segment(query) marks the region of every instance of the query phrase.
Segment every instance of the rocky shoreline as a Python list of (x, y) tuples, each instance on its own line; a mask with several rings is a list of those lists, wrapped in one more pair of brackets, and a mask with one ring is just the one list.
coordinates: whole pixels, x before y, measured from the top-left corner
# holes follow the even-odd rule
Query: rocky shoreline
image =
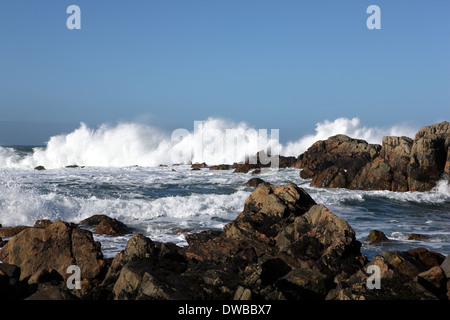
[[(206, 231), (195, 234), (186, 234), (187, 246), (179, 247), (172, 243), (161, 243), (139, 234), (132, 235), (125, 249), (110, 259), (104, 259), (100, 243), (94, 241), (93, 232), (117, 235), (132, 232), (119, 221), (105, 216), (95, 216), (79, 225), (61, 221), (39, 221), (32, 227), (23, 227), (14, 231), (0, 227), (0, 236), (8, 231), (11, 238), (3, 243), (0, 253), (0, 298), (4, 300), (297, 300), (448, 300), (450, 296), (450, 257), (422, 248), (413, 248), (407, 251), (381, 252), (370, 261), (360, 251), (361, 243), (356, 240), (354, 231), (345, 220), (335, 215), (323, 205), (318, 204), (301, 188), (294, 184), (278, 186), (258, 181), (257, 187), (245, 202), (244, 210), (220, 232)], [(67, 285), (72, 275), (67, 268), (73, 265), (78, 266), (81, 273), (80, 289), (69, 289)], [(373, 265), (379, 272), (379, 289), (369, 286), (373, 278)]]

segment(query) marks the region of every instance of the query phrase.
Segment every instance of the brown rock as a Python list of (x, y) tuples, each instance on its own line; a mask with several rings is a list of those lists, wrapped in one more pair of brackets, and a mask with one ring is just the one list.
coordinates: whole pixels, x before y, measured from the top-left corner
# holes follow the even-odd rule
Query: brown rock
[(418, 240), (420, 241), (429, 239), (430, 237), (424, 235), (413, 233), (411, 234), (409, 234), (407, 240)]
[(218, 165), (214, 165), (209, 167), (210, 170), (228, 170), (232, 169), (232, 165), (226, 164), (222, 164)]
[(207, 166), (208, 165), (204, 162), (202, 163), (196, 163), (191, 165), (192, 170), (193, 169), (197, 169), (206, 168)]
[(445, 258), (442, 254), (432, 251), (430, 251), (424, 248), (417, 248), (406, 251), (408, 254), (418, 260), (422, 263), (428, 268), (441, 265), (444, 262)]
[(0, 230), (0, 237), (11, 237), (19, 233), (24, 230), (31, 228), (32, 227), (26, 226), (17, 226), (13, 227), (1, 227)]
[(34, 225), (33, 227), (38, 228), (45, 228), (53, 223), (51, 222), (53, 221), (46, 219), (42, 219), (44, 220), (37, 220)]
[(393, 174), (391, 168), (385, 161), (378, 157), (372, 162), (367, 164), (361, 169), (353, 180), (349, 185), (349, 189), (370, 190), (391, 190), (392, 184)]
[(253, 178), (249, 180), (243, 185), (253, 187), (257, 187), (262, 184), (267, 184), (263, 179), (257, 178)]
[(430, 291), (437, 295), (439, 297), (445, 296), (447, 289), (447, 278), (443, 270), (438, 266), (434, 266), (428, 270), (419, 274), (417, 277), (417, 282), (421, 284)]
[(339, 174), (338, 180), (334, 184), (340, 186), (351, 181), (359, 170), (378, 156), (381, 146), (374, 144), (370, 144), (363, 140), (354, 139), (344, 135), (336, 135), (325, 140), (319, 141), (315, 143), (304, 153), (298, 157), (296, 166), (304, 170), (304, 177), (310, 177), (313, 171), (316, 175), (331, 167), (335, 167), (334, 171), (325, 173), (321, 175), (321, 179), (316, 178), (313, 185), (327, 187), (334, 179)]
[(109, 216), (105, 215), (94, 215), (90, 217), (81, 221), (80, 224), (87, 226), (95, 227), (94, 231), (99, 234), (104, 234), (114, 236), (119, 236), (124, 235), (130, 233), (129, 228), (123, 223), (114, 218), (110, 218)]
[(315, 187), (336, 188), (343, 188), (347, 187), (347, 179), (345, 170), (337, 167), (338, 166), (331, 166), (321, 172), (313, 177), (310, 185)]
[(100, 243), (94, 241), (91, 232), (78, 228), (71, 224), (60, 221), (56, 221), (45, 229), (41, 228), (28, 228), (10, 239), (10, 240), (0, 251), (0, 260), (4, 262), (16, 265), (21, 268), (21, 280), (37, 272), (42, 269), (54, 269), (63, 277), (67, 277), (66, 270), (71, 265), (78, 265), (81, 270), (81, 275), (83, 279), (91, 280), (100, 276), (105, 270), (106, 265), (100, 250)]
[(121, 236), (129, 233), (129, 230), (127, 226), (121, 222), (115, 219), (103, 219), (94, 230), (96, 233), (100, 234), (104, 234), (114, 236)]
[(375, 230), (371, 230), (366, 240), (367, 242), (372, 243), (377, 243), (389, 241), (389, 240), (382, 231)]
[(446, 121), (437, 124), (421, 128), (415, 137), (411, 152), (411, 157), (407, 168), (409, 191), (430, 191), (442, 177), (447, 164), (448, 152), (450, 145), (450, 123)]

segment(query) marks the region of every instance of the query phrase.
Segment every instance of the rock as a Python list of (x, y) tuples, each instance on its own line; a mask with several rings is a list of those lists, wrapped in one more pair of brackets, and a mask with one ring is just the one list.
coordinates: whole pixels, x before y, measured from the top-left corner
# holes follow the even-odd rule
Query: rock
[(390, 166), (382, 159), (379, 157), (372, 162), (367, 164), (361, 169), (353, 180), (349, 184), (349, 189), (366, 190), (392, 190), (392, 184), (393, 174)]
[(47, 169), (43, 166), (38, 166), (34, 168), (35, 170), (40, 171), (46, 170)]
[(114, 236), (120, 236), (125, 235), (129, 233), (129, 230), (127, 226), (121, 222), (115, 219), (103, 219), (94, 230), (97, 234), (104, 234)]
[(209, 166), (210, 171), (211, 170), (228, 170), (232, 169), (232, 165), (226, 164), (219, 164), (221, 165), (217, 165)]
[(257, 165), (253, 164), (250, 164), (246, 163), (244, 164), (235, 164), (235, 170), (232, 172), (237, 173), (247, 173), (251, 170), (257, 168)]
[(13, 227), (1, 227), (0, 230), (0, 237), (11, 237), (23, 231), (24, 230), (31, 228), (32, 227), (26, 226), (17, 226)]
[(422, 285), (428, 290), (433, 293), (438, 297), (443, 298), (446, 296), (447, 290), (447, 278), (443, 270), (438, 266), (434, 266), (428, 270), (417, 275), (417, 282)]
[(442, 177), (447, 164), (448, 152), (450, 145), (450, 123), (446, 121), (437, 124), (421, 128), (415, 137), (411, 152), (411, 157), (407, 167), (409, 191), (430, 191)]
[(38, 228), (45, 228), (53, 223), (51, 222), (53, 221), (46, 219), (42, 219), (44, 220), (37, 220), (34, 225), (33, 227)]
[(377, 243), (389, 241), (389, 240), (382, 231), (375, 230), (371, 230), (366, 240), (369, 243)]
[(414, 248), (416, 249), (411, 249), (407, 251), (407, 254), (413, 257), (418, 260), (424, 265), (428, 268), (441, 265), (445, 259), (445, 258), (442, 254), (432, 251), (430, 251), (424, 248)]
[(446, 275), (446, 277), (450, 279), (450, 253), (442, 263), (440, 266), (442, 268)]
[(312, 169), (305, 168), (300, 171), (300, 177), (303, 179), (310, 179), (314, 177), (314, 171), (310, 170)]
[(249, 180), (243, 185), (253, 187), (257, 187), (261, 184), (267, 184), (263, 179), (257, 178), (253, 178)]
[(25, 300), (47, 300), (45, 301), (54, 300), (78, 300), (77, 297), (72, 294), (65, 284), (59, 284), (45, 283), (40, 285), (38, 290), (33, 294), (26, 298)]
[(34, 274), (42, 269), (55, 269), (63, 278), (67, 277), (66, 270), (71, 265), (77, 265), (81, 270), (81, 278), (88, 280), (92, 280), (99, 277), (104, 274), (106, 265), (100, 249), (100, 243), (94, 241), (91, 232), (78, 228), (71, 224), (60, 221), (56, 221), (45, 229), (41, 228), (29, 228), (14, 236), (10, 240), (0, 251), (0, 260), (5, 263), (14, 264), (21, 268), (21, 276), (20, 281)]
[(127, 243), (126, 248), (115, 256), (110, 266), (103, 282), (103, 285), (108, 286), (114, 283), (117, 279), (119, 275), (121, 270), (125, 264), (133, 260), (148, 259), (155, 254), (155, 246), (154, 242), (150, 239), (140, 234), (134, 234)]
[(409, 234), (407, 240), (416, 240), (420, 241), (429, 239), (430, 237), (424, 235), (413, 233), (411, 234)]
[(429, 191), (443, 178), (450, 181), (450, 127), (449, 122), (445, 121), (440, 123), (422, 128), (416, 135), (414, 141), (410, 138), (390, 136), (383, 137), (382, 146), (374, 144), (369, 144), (365, 141), (351, 138), (344, 135), (337, 135), (315, 143), (304, 153), (299, 156), (294, 167), (302, 169), (299, 175), (304, 179), (312, 179), (311, 186), (331, 188), (344, 187), (351, 189), (366, 190), (387, 190), (399, 192), (412, 191)]
[(0, 298), (2, 301), (22, 299), (26, 293), (26, 289), (20, 281), (20, 272), (21, 274), (20, 268), (14, 265), (6, 263), (0, 263)]
[(81, 167), (75, 164), (72, 165), (68, 165), (64, 168), (68, 168), (77, 169)]
[(202, 163), (196, 163), (191, 165), (192, 170), (193, 169), (197, 169), (206, 168), (207, 166), (208, 165), (204, 162)]
[(298, 157), (296, 166), (304, 170), (303, 177), (311, 177), (311, 172), (314, 172), (314, 176), (321, 173), (330, 167), (334, 167), (334, 171), (322, 174), (322, 180), (318, 178), (314, 179), (313, 186), (328, 187), (330, 182), (332, 182), (339, 171), (339, 180), (335, 183), (341, 187), (345, 187), (348, 182), (352, 181), (354, 177), (359, 170), (378, 156), (381, 146), (374, 144), (370, 144), (363, 140), (354, 139), (344, 135), (336, 135), (325, 140), (319, 141), (315, 143), (304, 153)]
[(109, 216), (105, 215), (95, 215), (81, 221), (80, 224), (87, 226), (95, 227), (94, 232), (100, 234), (104, 234), (114, 236), (118, 236), (125, 235), (130, 233), (130, 229), (123, 223), (114, 218), (110, 218)]
[(343, 188), (347, 187), (347, 181), (346, 172), (342, 169), (335, 166), (331, 166), (321, 172), (313, 177), (310, 185), (317, 187), (338, 188)]

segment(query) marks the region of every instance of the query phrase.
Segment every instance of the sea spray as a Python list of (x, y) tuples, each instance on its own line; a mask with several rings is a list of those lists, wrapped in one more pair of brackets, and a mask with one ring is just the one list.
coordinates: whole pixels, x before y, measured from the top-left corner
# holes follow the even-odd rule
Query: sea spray
[(86, 124), (82, 123), (79, 128), (70, 133), (51, 137), (45, 147), (36, 147), (29, 155), (18, 154), (14, 148), (0, 147), (0, 168), (33, 168), (37, 166), (43, 166), (48, 169), (59, 168), (75, 164), (82, 166), (113, 167), (139, 166), (154, 167), (164, 164), (172, 164), (204, 162), (210, 165), (241, 162), (263, 150), (273, 155), (277, 153), (284, 156), (298, 156), (318, 140), (337, 134), (345, 134), (355, 138), (365, 139), (373, 143), (381, 143), (382, 136), (392, 134), (412, 136), (415, 131), (405, 126), (396, 126), (387, 129), (369, 128), (361, 125), (359, 119), (338, 118), (333, 121), (326, 120), (317, 124), (315, 134), (306, 136), (282, 146), (278, 139), (284, 135), (282, 131), (278, 132), (276, 128), (257, 129), (244, 122), (237, 123), (218, 118), (209, 118), (204, 121), (194, 122), (193, 128), (177, 128), (170, 134), (156, 127), (139, 123), (120, 123), (116, 125), (102, 125), (96, 129), (89, 128)]

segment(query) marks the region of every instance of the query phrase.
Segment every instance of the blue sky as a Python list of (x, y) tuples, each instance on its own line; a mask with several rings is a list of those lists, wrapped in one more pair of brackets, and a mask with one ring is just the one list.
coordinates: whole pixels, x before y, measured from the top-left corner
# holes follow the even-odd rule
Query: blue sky
[[(450, 119), (450, 0), (417, 1), (351, 0), (310, 1), (290, 0), (135, 0), (105, 1), (99, 0), (43, 1), (1, 0), (0, 8), (0, 144), (43, 144), (51, 135), (72, 131), (82, 121), (93, 127), (106, 123), (125, 121), (145, 122), (169, 131), (178, 128), (193, 129), (193, 121), (216, 117), (247, 122), (256, 128), (279, 129), (281, 141), (295, 139), (314, 130), (315, 124), (326, 119), (359, 117), (364, 125), (382, 127), (406, 122), (418, 127)], [(70, 30), (66, 28), (67, 7), (73, 3), (81, 8), (81, 30)], [(381, 8), (381, 30), (368, 30), (366, 8), (373, 3)]]

